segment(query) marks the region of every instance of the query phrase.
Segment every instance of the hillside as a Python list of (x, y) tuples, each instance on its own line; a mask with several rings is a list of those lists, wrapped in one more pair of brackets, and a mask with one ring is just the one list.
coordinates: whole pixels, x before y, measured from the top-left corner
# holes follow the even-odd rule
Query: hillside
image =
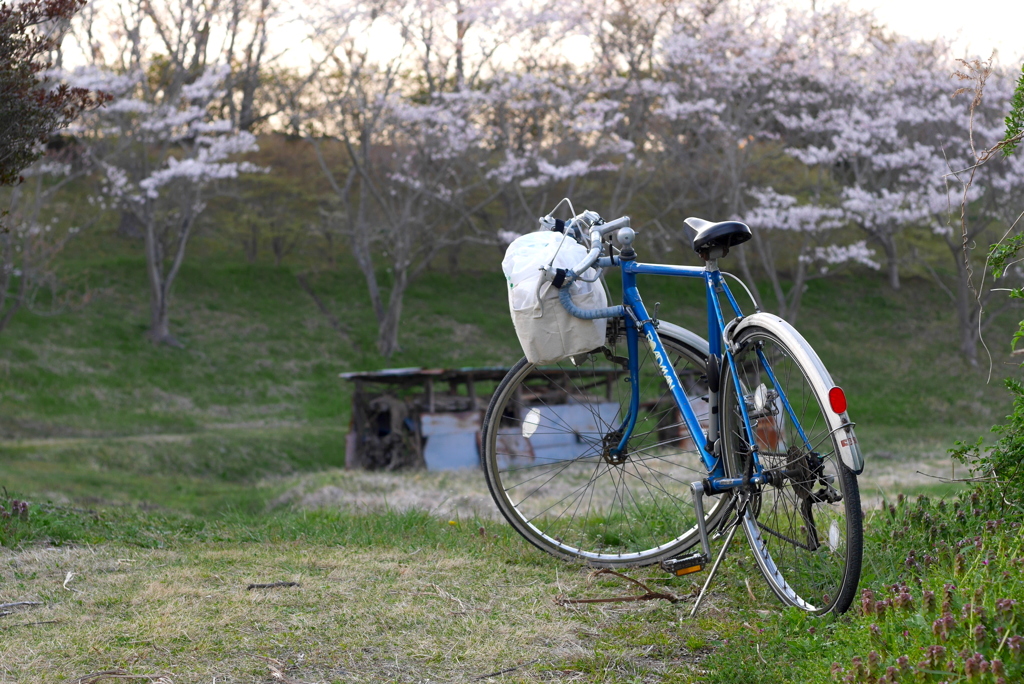
[[(62, 681), (96, 671), (173, 672), (175, 682), (243, 679), (277, 681), (471, 681), (509, 670), (514, 681), (543, 681), (553, 675), (599, 681), (825, 681), (830, 664), (865, 655), (867, 622), (897, 634), (903, 619), (866, 616), (819, 623), (780, 609), (740, 546), (734, 547), (698, 620), (687, 620), (689, 602), (606, 604), (583, 608), (551, 603), (560, 596), (610, 598), (634, 591), (616, 577), (594, 581), (585, 567), (567, 565), (528, 546), (493, 511), (482, 478), (474, 473), (357, 473), (341, 471), (350, 395), (338, 372), (394, 366), (508, 365), (518, 356), (495, 249), (465, 255), (455, 277), (438, 265), (410, 290), (401, 352), (387, 362), (374, 352), (375, 331), (361, 279), (351, 264), (309, 275), (308, 282), (339, 323), (339, 334), (296, 279), (306, 257), (280, 267), (242, 264), (227, 246), (203, 242), (183, 272), (175, 296), (174, 328), (185, 347), (155, 347), (146, 341), (147, 305), (142, 261), (120, 239), (81, 247), (69, 264), (92, 283), (91, 304), (47, 320), (23, 312), (0, 339), (0, 479), (8, 507), (15, 496), (34, 501), (29, 519), (0, 521), (0, 602), (39, 601), (8, 615), (0, 658), (14, 680)], [(901, 514), (877, 515), (880, 490), (947, 495), (954, 487), (911, 475), (923, 456), (936, 466), (954, 439), (975, 439), (1010, 409), (997, 375), (1015, 368), (1005, 353), (995, 359), (996, 379), (985, 385), (985, 368), (971, 368), (957, 357), (951, 313), (931, 283), (912, 279), (896, 294), (866, 274), (811, 282), (799, 326), (847, 391), (869, 463), (861, 485), (869, 515), (864, 587), (886, 587), (901, 577), (918, 537), (894, 544), (908, 529)], [(652, 281), (644, 290), (647, 302), (661, 301), (661, 317), (693, 327), (702, 325), (701, 292), (690, 282)], [(692, 596), (699, 581), (642, 569), (629, 573), (655, 590)], [(949, 555), (925, 582), (936, 591), (961, 562)], [(1015, 320), (1008, 314), (988, 335), (1003, 353)], [(956, 579), (966, 594), (994, 580), (980, 574)], [(296, 582), (279, 590), (247, 591), (250, 583)], [(41, 656), (42, 639), (61, 643), (59, 658)], [(1009, 559), (1021, 554), (1018, 541), (1000, 551)], [(968, 532), (951, 522), (950, 536)]]
[[(93, 296), (87, 306), (47, 319), (22, 311), (0, 338), (0, 436), (9, 439), (199, 433), (213, 429), (339, 428), (347, 424), (348, 390), (338, 372), (408, 366), (442, 367), (511, 364), (520, 355), (508, 316), (497, 248), (462, 254), (462, 268), (452, 277), (444, 264), (429, 271), (411, 288), (406, 301), (400, 351), (387, 362), (374, 351), (375, 324), (360, 273), (343, 257), (335, 269), (309, 274), (308, 281), (342, 326), (339, 335), (299, 283), (295, 274), (307, 271), (299, 257), (283, 267), (243, 263), (223, 245), (199, 243), (175, 287), (171, 323), (184, 348), (155, 347), (144, 338), (149, 313), (143, 263), (126, 240), (114, 239), (103, 246), (80, 244), (72, 267), (88, 276)], [(810, 282), (798, 326), (851, 397), (851, 409), (868, 443), (879, 450), (896, 435), (917, 438), (941, 437), (944, 428), (984, 429), (1002, 415), (1006, 401), (999, 379), (1010, 368), (1007, 341), (1016, 325), (1012, 311), (986, 331), (994, 357), (994, 381), (985, 385), (987, 363), (972, 369), (957, 354), (954, 320), (944, 295), (928, 281), (908, 279), (902, 291), (892, 292), (877, 277), (850, 275)], [(698, 330), (704, 327), (701, 289), (692, 282), (651, 278), (641, 283), (646, 302), (661, 302), (661, 318)]]

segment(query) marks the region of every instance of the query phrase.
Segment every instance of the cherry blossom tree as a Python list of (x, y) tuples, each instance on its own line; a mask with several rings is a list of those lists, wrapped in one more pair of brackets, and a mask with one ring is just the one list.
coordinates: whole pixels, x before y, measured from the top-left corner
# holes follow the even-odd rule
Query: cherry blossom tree
[(688, 233), (674, 226), (686, 216), (697, 214), (713, 220), (740, 219), (751, 223), (754, 239), (733, 253), (759, 307), (764, 305), (755, 275), (766, 278), (775, 297), (773, 310), (795, 321), (807, 281), (834, 272), (840, 263), (858, 263), (876, 269), (870, 250), (862, 243), (851, 243), (841, 229), (848, 223), (835, 197), (836, 185), (827, 172), (805, 166), (785, 153), (790, 133), (783, 124), (827, 98), (828, 80), (817, 78), (823, 63), (834, 61), (833, 49), (842, 54), (869, 23), (840, 7), (824, 12), (801, 12), (794, 9), (779, 19), (775, 4), (764, 2), (741, 6), (723, 3), (692, 14), (678, 16), (662, 45), (661, 94), (657, 101), (655, 126), (662, 150), (654, 188), (646, 197), (662, 199), (662, 204), (650, 206), (652, 220), (664, 234), (687, 245)]
[[(874, 253), (863, 240), (849, 244), (837, 244), (831, 240), (833, 232), (845, 226), (844, 211), (837, 207), (829, 207), (811, 203), (801, 205), (795, 197), (777, 193), (771, 187), (749, 190), (754, 206), (743, 217), (744, 221), (767, 234), (760, 244), (761, 259), (767, 264), (775, 264), (777, 257), (774, 250), (785, 249), (795, 258), (787, 292), (777, 267), (766, 268), (778, 305), (778, 314), (795, 324), (807, 282), (830, 274), (838, 266), (855, 262), (877, 271), (881, 267), (874, 259)], [(775, 238), (780, 234), (786, 235), (782, 240)]]
[[(115, 209), (142, 233), (150, 298), (150, 339), (157, 344), (180, 344), (170, 330), (170, 306), (172, 289), (210, 194), (242, 173), (258, 171), (253, 164), (238, 160), (238, 156), (257, 149), (254, 134), (237, 129), (240, 118), (227, 89), (232, 65), (219, 60), (238, 33), (229, 24), (240, 21), (237, 5), (184, 2), (177, 0), (113, 0), (97, 5), (76, 28), (75, 35), (89, 63), (66, 74), (67, 81), (81, 87), (102, 87), (116, 97), (110, 105), (83, 118), (74, 133), (87, 150), (86, 156), (101, 175), (100, 192), (94, 200), (99, 210)], [(256, 28), (254, 41), (257, 46), (261, 29)]]
[[(5, 189), (2, 196), (6, 200), (4, 229), (0, 231), (0, 333), (4, 330), (18, 311), (25, 309), (37, 314), (48, 315), (59, 313), (77, 301), (86, 301), (89, 295), (78, 288), (69, 288), (57, 265), (56, 261), (68, 242), (84, 227), (83, 223), (69, 225), (68, 218), (89, 221), (72, 207), (58, 204), (55, 200), (69, 183), (82, 177), (86, 170), (71, 147), (59, 152), (54, 151), (22, 171), (22, 182)], [(60, 210), (59, 215), (54, 210), (57, 206)]]
[[(465, 240), (472, 234), (474, 211), (462, 171), (472, 165), (469, 159), (476, 155), (474, 128), (452, 103), (421, 105), (404, 101), (385, 84), (370, 84), (349, 81), (328, 106), (330, 131), (342, 141), (348, 154), (342, 165), (332, 166), (323, 152), (323, 133), (311, 132), (308, 137), (322, 163), (322, 169), (337, 198), (338, 211), (332, 213), (331, 220), (341, 227), (365, 279), (379, 327), (378, 350), (387, 359), (398, 349), (404, 295), (411, 283), (446, 249)], [(378, 272), (385, 263), (386, 280), (382, 283)], [(383, 92), (372, 89), (372, 85), (383, 85)], [(490, 196), (479, 201), (486, 204)]]
[(780, 117), (790, 142), (787, 152), (808, 166), (827, 169), (842, 187), (842, 204), (848, 219), (884, 250), (889, 284), (894, 289), (900, 288), (898, 237), (905, 228), (930, 222), (951, 204), (943, 175), (950, 160), (950, 135), (962, 129), (966, 109), (959, 103), (951, 100), (948, 94), (949, 55), (941, 42), (926, 43), (902, 38), (881, 40), (866, 31), (864, 38), (872, 39), (853, 54), (832, 64), (825, 63), (811, 76), (818, 98), (797, 111)]
[[(738, 216), (746, 209), (746, 189), (763, 183), (752, 176), (776, 150), (772, 150), (774, 115), (787, 104), (777, 97), (792, 68), (789, 58), (781, 52), (782, 44), (765, 17), (772, 7), (768, 3), (752, 4), (749, 14), (730, 4), (723, 3), (696, 14), (679, 18), (664, 41), (663, 76), (667, 91), (658, 108), (663, 155), (654, 198), (666, 198), (651, 209), (655, 222), (668, 235), (685, 244), (687, 233), (678, 227), (687, 215), (702, 214), (713, 221)], [(735, 252), (741, 272), (750, 285), (759, 306), (762, 302), (749, 260), (751, 249), (742, 247)], [(765, 255), (764, 236), (755, 224), (753, 249)], [(762, 265), (774, 277), (778, 265), (765, 261)]]
[[(397, 350), (406, 289), (439, 255), (468, 241), (493, 241), (495, 229), (485, 210), (499, 195), (502, 187), (524, 176), (520, 164), (495, 146), (495, 113), (504, 91), (491, 57), (512, 39), (509, 26), (524, 27), (520, 4), (509, 2), (397, 3), (387, 15), (352, 7), (324, 10), (314, 34), (332, 69), (321, 72), (303, 125), (337, 199), (336, 210), (328, 213), (331, 224), (340, 227), (365, 278), (378, 325), (378, 351), (387, 358)], [(385, 58), (376, 55), (364, 37), (377, 31), (398, 33), (400, 40)], [(341, 142), (346, 152), (344, 160), (330, 163), (322, 148), (327, 136)], [(506, 165), (494, 172), (489, 162), (496, 156), (507, 157)]]
[[(900, 38), (868, 41), (861, 50), (819, 73), (817, 90), (823, 95), (820, 101), (782, 119), (791, 145), (786, 152), (811, 167), (826, 171), (841, 189), (839, 200), (847, 220), (869, 235), (869, 241), (884, 248), (889, 285), (896, 290), (900, 285), (899, 237), (908, 229), (940, 241), (952, 259), (953, 270), (933, 267), (928, 258), (918, 260), (950, 298), (957, 316), (961, 353), (971, 364), (977, 363), (977, 347), (983, 332), (995, 317), (984, 315), (985, 305), (992, 295), (990, 285), (974, 277), (975, 272), (984, 270), (972, 248), (984, 235), (1012, 222), (1003, 210), (1015, 192), (1020, 192), (1020, 170), (1011, 163), (995, 163), (974, 174), (972, 182), (959, 187), (949, 172), (974, 168), (979, 150), (996, 143), (1002, 133), (1000, 107), (982, 103), (980, 93), (992, 69), (977, 61), (968, 64), (973, 71), (962, 76), (973, 83), (964, 97), (950, 98), (950, 75), (954, 65), (948, 47), (939, 42), (924, 43)], [(993, 94), (995, 102), (1009, 95), (1003, 77)], [(961, 217), (955, 216), (954, 207), (965, 206)]]
[[(808, 11), (764, 0), (683, 5), (655, 0), (586, 0), (562, 5), (494, 0), (382, 0), (366, 3), (311, 2), (301, 9), (312, 39), (310, 68), (274, 73), (274, 27), (288, 9), (276, 0), (234, 0), (205, 4), (163, 0), (108, 0), (106, 22), (119, 25), (119, 38), (107, 42), (80, 30), (97, 66), (112, 66), (122, 98), (107, 115), (90, 118), (89, 152), (104, 171), (107, 204), (113, 203), (146, 232), (155, 339), (172, 339), (158, 321), (208, 193), (246, 170), (233, 156), (255, 144), (237, 129), (274, 125), (302, 135), (313, 151), (333, 197), (309, 196), (303, 226), (330, 242), (345, 241), (364, 277), (378, 324), (378, 350), (389, 357), (398, 349), (404, 294), (417, 277), (446, 253), (455, 264), (460, 246), (474, 241), (495, 243), (535, 227), (536, 218), (564, 196), (609, 215), (630, 213), (640, 228), (656, 227), (664, 245), (685, 240), (681, 219), (694, 214), (712, 219), (743, 218), (752, 224), (755, 238), (733, 254), (760, 305), (763, 290), (779, 313), (795, 320), (806, 283), (849, 264), (875, 269), (877, 249), (892, 287), (899, 287), (906, 231), (955, 247), (963, 239), (950, 229), (948, 207), (956, 202), (944, 174), (971, 164), (969, 140), (963, 136), (967, 102), (948, 98), (949, 51), (942, 44), (913, 41), (886, 33), (872, 16), (840, 6)], [(969, 199), (974, 230), (995, 229), (1000, 198), (1017, 191), (1011, 174), (993, 168), (978, 177)], [(965, 276), (935, 273), (950, 293), (970, 292), (970, 265)], [(253, 184), (278, 194), (288, 186), (270, 175)]]
[(227, 71), (224, 67), (208, 67), (191, 82), (173, 78), (155, 88), (146, 81), (143, 68), (121, 75), (95, 66), (73, 71), (68, 77), (72, 82), (90, 87), (101, 86), (117, 98), (109, 106), (84, 118), (76, 133), (87, 148), (90, 161), (102, 172), (101, 193), (94, 200), (100, 209), (115, 208), (131, 215), (143, 232), (147, 274), (150, 288), (150, 338), (156, 343), (179, 344), (171, 332), (169, 321), (172, 287), (184, 261), (187, 247), (210, 190), (218, 182), (237, 178), (239, 174), (260, 171), (252, 163), (234, 160), (237, 156), (257, 149), (255, 135), (235, 130), (231, 121), (212, 115), (213, 104), (224, 94), (220, 89)]

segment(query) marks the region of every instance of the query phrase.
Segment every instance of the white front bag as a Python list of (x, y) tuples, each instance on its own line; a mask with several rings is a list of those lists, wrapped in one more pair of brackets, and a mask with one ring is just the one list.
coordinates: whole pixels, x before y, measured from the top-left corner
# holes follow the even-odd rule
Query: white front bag
[[(552, 231), (540, 231), (518, 237), (509, 247), (501, 266), (507, 281), (510, 311), (516, 332), (527, 359), (534, 364), (553, 363), (572, 355), (582, 354), (602, 346), (605, 341), (606, 319), (586, 320), (577, 318), (568, 313), (560, 303), (557, 290), (550, 281), (545, 280), (542, 268), (551, 263), (554, 268), (570, 269), (586, 256), (587, 250), (573, 239)], [(607, 299), (602, 283), (598, 281), (592, 283), (577, 281), (570, 286), (570, 294), (575, 304), (583, 310), (607, 307)]]

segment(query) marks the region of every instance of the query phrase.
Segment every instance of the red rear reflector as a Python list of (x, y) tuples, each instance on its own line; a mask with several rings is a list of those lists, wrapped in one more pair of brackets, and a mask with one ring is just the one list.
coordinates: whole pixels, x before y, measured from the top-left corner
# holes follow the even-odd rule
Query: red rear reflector
[(837, 386), (830, 389), (828, 395), (831, 408), (835, 413), (840, 414), (847, 410), (847, 402), (844, 391), (839, 387)]

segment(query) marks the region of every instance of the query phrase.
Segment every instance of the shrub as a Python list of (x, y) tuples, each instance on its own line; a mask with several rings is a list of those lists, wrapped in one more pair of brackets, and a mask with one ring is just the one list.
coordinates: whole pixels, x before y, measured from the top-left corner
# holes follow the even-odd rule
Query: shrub
[(1024, 384), (1014, 379), (1006, 379), (1006, 385), (1013, 395), (1013, 409), (1005, 423), (994, 427), (992, 431), (1001, 436), (993, 448), (985, 450), (981, 441), (971, 446), (960, 442), (951, 452), (952, 456), (969, 467), (976, 482), (974, 491), (987, 511), (1016, 518), (1024, 517)]

